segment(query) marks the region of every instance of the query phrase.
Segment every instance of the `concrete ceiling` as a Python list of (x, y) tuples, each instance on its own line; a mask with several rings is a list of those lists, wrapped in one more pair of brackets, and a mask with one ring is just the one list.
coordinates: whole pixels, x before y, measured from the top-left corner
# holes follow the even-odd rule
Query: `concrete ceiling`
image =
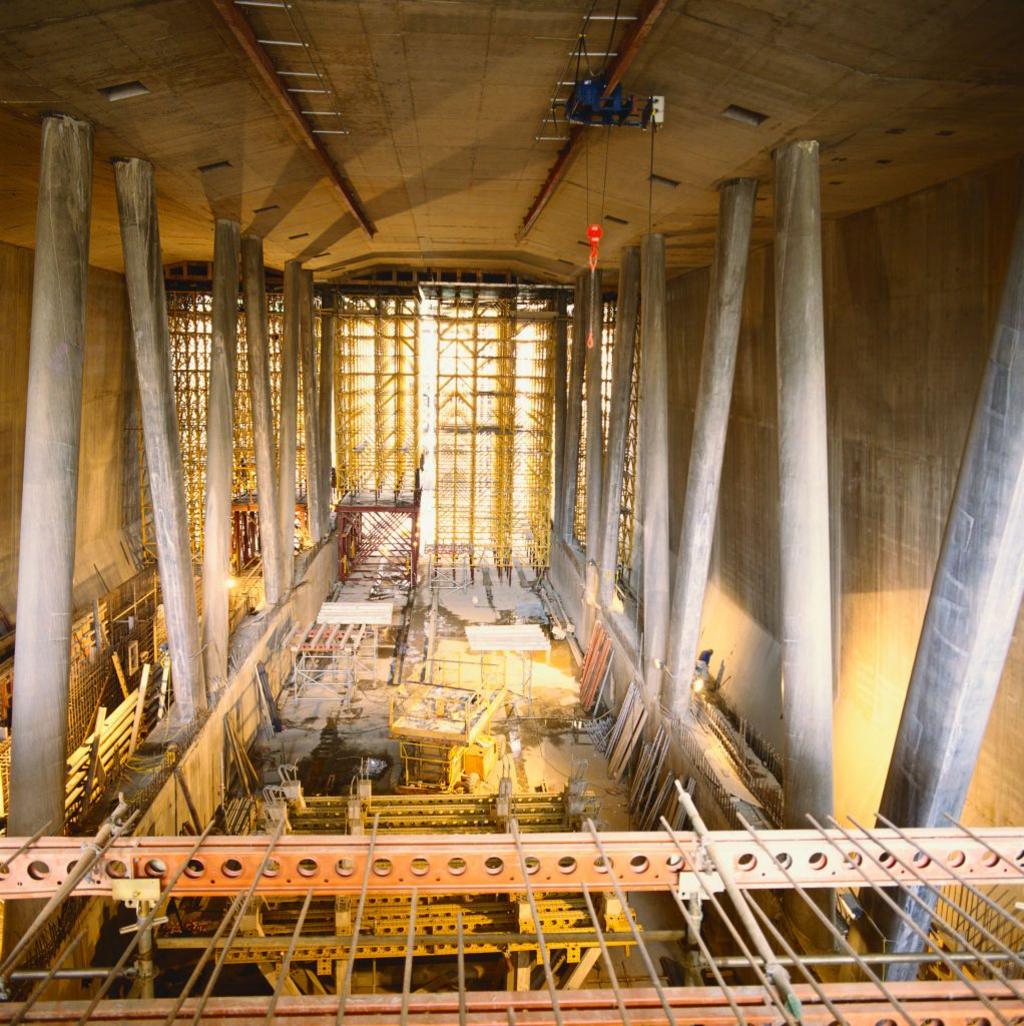
[[(517, 243), (516, 231), (560, 146), (534, 140), (590, 0), (294, 0), (334, 88), (347, 135), (321, 136), (379, 230), (372, 240), (355, 225), (308, 150), (295, 141), (271, 96), (208, 0), (4, 0), (0, 16), (0, 240), (33, 245), (39, 113), (57, 109), (90, 118), (97, 128), (92, 261), (115, 270), (121, 262), (109, 159), (143, 155), (156, 165), (165, 260), (210, 258), (213, 216), (230, 216), (265, 237), (268, 264), (299, 256), (326, 276), (360, 271), (376, 264), (482, 267), (564, 278), (585, 259), (585, 223), (602, 212), (628, 222), (606, 221), (602, 260), (611, 266), (621, 245), (635, 242), (650, 222), (669, 235), (669, 257), (675, 268), (707, 264), (713, 239), (716, 183), (740, 174), (763, 180), (754, 239), (768, 240), (771, 220), (771, 150), (782, 140), (811, 136), (822, 143), (822, 193), (825, 216), (843, 216), (1024, 151), (1024, 6), (1015, 0), (672, 0), (625, 78), (626, 90), (666, 96), (666, 124), (654, 139), (653, 170), (678, 184), (648, 183), (651, 137), (637, 130), (593, 131), (532, 233)], [(290, 38), (286, 11), (250, 5), (239, 9), (260, 38)], [(150, 90), (145, 96), (110, 103), (99, 89), (136, 78)], [(729, 103), (763, 112), (768, 118), (756, 128), (721, 117)], [(594, 26), (588, 47), (606, 49), (608, 22)], [(298, 66), (281, 47), (267, 50), (280, 67)], [(620, 0), (622, 14), (636, 14), (641, 0)], [(613, 13), (616, 0), (596, 0), (596, 13)], [(232, 166), (202, 174), (197, 167), (221, 161)]]

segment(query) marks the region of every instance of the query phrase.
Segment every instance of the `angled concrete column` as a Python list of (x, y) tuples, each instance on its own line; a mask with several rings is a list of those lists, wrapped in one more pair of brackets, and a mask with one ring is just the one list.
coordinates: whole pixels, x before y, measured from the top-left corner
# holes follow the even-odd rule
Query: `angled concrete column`
[[(92, 181), (93, 126), (64, 116), (43, 119), (34, 265), (17, 592), (17, 644), (15, 649), (9, 820), (6, 832), (13, 836), (28, 836), (49, 823), (49, 833), (63, 833), (73, 583)], [(7, 905), (16, 914), (20, 901)]]
[(655, 712), (659, 701), (666, 654), (670, 596), (669, 541), (667, 355), (665, 242), (661, 234), (647, 234), (641, 242), (641, 404), (638, 442), (642, 467), (643, 555), (643, 642), (642, 647), (645, 696), (649, 711)]
[(156, 540), (159, 572), (172, 671), (171, 680), (177, 717), (186, 723), (207, 706), (183, 472), (171, 369), (169, 334), (153, 171), (149, 162), (134, 158), (115, 161), (115, 177), (145, 450)]
[[(1013, 249), (990, 353), (976, 403), (952, 501), (906, 698), (881, 802), (882, 814), (901, 827), (947, 826), (943, 812), (958, 818), (963, 808), (1024, 596), (1024, 203), (1017, 216)], [(887, 931), (896, 951), (920, 946), (906, 925), (889, 923)]]
[(301, 277), (299, 342), (302, 371), (304, 407), (304, 435), (306, 454), (307, 505), (310, 535), (315, 545), (323, 536), (323, 513), (321, 499), (321, 473), (317, 372), (312, 323), (312, 271), (304, 270)]
[(218, 219), (215, 229), (212, 308), (212, 334), (206, 435), (207, 447), (203, 567), (203, 637), (206, 678), (212, 690), (226, 683), (228, 670), (230, 557), (231, 540), (233, 455), (233, 402), (236, 385), (237, 330), (240, 231), (238, 222)]
[(279, 525), (278, 482), (276, 474), (271, 397), (262, 238), (244, 235), (241, 246), (246, 325), (247, 359), (257, 481), (260, 539), (265, 594), (267, 606), (275, 605), (282, 596), (282, 533)]
[(560, 291), (556, 295), (554, 333), (554, 405), (552, 442), (554, 471), (554, 488), (552, 521), (556, 531), (561, 527), (564, 492), (562, 485), (564, 476), (568, 358), (568, 334), (566, 318), (566, 294)]
[(628, 433), (632, 377), (634, 367), (637, 313), (638, 309), (640, 256), (638, 247), (625, 247), (621, 250), (617, 303), (615, 343), (613, 353), (607, 448), (603, 486), (603, 509), (601, 518), (599, 602), (607, 610), (611, 610), (615, 596), (615, 584), (618, 561), (619, 527), (626, 447)]
[(332, 449), (334, 373), (334, 318), (332, 312), (323, 312), (321, 316), (321, 338), (318, 404), (321, 478), (321, 532), (324, 537), (329, 533), (330, 528)]
[[(301, 262), (292, 260), (284, 264), (284, 327), (281, 349), (281, 377), (278, 452), (279, 476), (278, 484), (279, 520), (281, 535), (281, 586), (284, 592), (290, 591), (293, 581), (297, 463), (296, 464), (298, 379), (303, 315), (303, 291)], [(311, 508), (307, 492), (307, 512)]]
[(567, 542), (571, 542), (574, 535), (573, 525), (576, 505), (579, 452), (582, 429), (582, 405), (588, 311), (587, 286), (587, 271), (579, 271), (575, 279), (573, 331), (566, 410), (566, 424), (564, 445), (562, 490), (563, 494), (562, 520), (560, 526), (562, 538)]
[(724, 184), (720, 191), (716, 247), (711, 272), (700, 374), (673, 593), (668, 662), (670, 671), (665, 706), (679, 719), (688, 710), (690, 678), (696, 655), (714, 532), (735, 368), (750, 237), (757, 186), (756, 179), (738, 179)]
[(601, 274), (596, 268), (589, 272), (588, 291), (588, 316), (585, 359), (586, 393), (586, 536), (587, 590), (589, 605), (595, 605), (597, 596), (598, 562), (600, 555), (603, 465), (604, 461), (602, 422), (602, 354), (603, 308)]
[(823, 817), (833, 812), (832, 727), (833, 682), (826, 403), (818, 143), (798, 140), (779, 149), (775, 155), (775, 286), (778, 399), (779, 495), (783, 708), (786, 749), (784, 796), (786, 826), (806, 826), (805, 814)]

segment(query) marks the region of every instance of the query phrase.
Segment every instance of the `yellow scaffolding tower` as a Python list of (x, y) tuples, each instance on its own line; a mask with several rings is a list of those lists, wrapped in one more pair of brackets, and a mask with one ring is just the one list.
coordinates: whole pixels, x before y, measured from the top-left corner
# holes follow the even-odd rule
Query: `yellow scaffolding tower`
[(416, 475), (419, 465), (419, 303), (414, 297), (339, 293), (335, 294), (335, 420), (339, 493), (351, 496), (411, 496), (416, 487)]
[(548, 566), (551, 493), (551, 450), (553, 399), (554, 310), (550, 300), (531, 295), (527, 289), (493, 296), (482, 290), (443, 289), (435, 301), (437, 349), (435, 475), (435, 568), (445, 571), (467, 563), (470, 569), (486, 565), (509, 572), (514, 563), (540, 568)]
[[(639, 406), (639, 381), (640, 337), (636, 331), (636, 352), (631, 388), (622, 496), (620, 508), (620, 525), (618, 555), (618, 575), (620, 584), (628, 587), (633, 552), (638, 412)], [(616, 303), (608, 299), (603, 305), (602, 366), (602, 444), (607, 446), (608, 418), (610, 404), (612, 361), (614, 349), (616, 318)], [(577, 488), (573, 522), (574, 534), (580, 546), (586, 545), (586, 383), (584, 378), (582, 424), (577, 461)], [(569, 331), (571, 337), (571, 319)]]
[[(172, 371), (185, 483), (191, 547), (195, 558), (202, 554), (205, 504), (206, 427), (212, 333), (212, 295), (208, 290), (168, 291), (167, 300)], [(234, 395), (233, 428), (234, 452), (233, 495), (238, 496), (256, 492), (255, 467), (246, 351), (245, 318), (240, 308), (238, 325), (236, 389)], [(273, 293), (267, 295), (267, 309), (272, 403), (275, 437), (278, 431), (280, 403), (281, 347), (284, 314), (283, 295)], [(304, 411), (300, 369), (300, 386), (298, 391), (297, 476), (298, 495), (304, 495), (305, 478)], [(142, 520), (145, 526), (150, 500), (145, 487), (144, 454), (140, 459), (140, 476)], [(143, 537), (143, 549), (151, 548), (150, 539)]]

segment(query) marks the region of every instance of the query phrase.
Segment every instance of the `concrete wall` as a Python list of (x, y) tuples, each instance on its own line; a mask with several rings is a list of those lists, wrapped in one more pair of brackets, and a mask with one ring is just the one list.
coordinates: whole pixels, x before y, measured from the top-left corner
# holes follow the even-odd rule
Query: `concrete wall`
[[(903, 703), (949, 503), (1005, 275), (1018, 194), (1018, 167), (1010, 162), (826, 225), (824, 245), (836, 638), (836, 812), (869, 817), (877, 805)], [(776, 391), (771, 248), (751, 254), (710, 584), (700, 640), (726, 661), (729, 699), (775, 743), (782, 744), (779, 692)], [(1024, 764), (1019, 738), (1024, 694), (1024, 628), (1018, 627), (968, 800), (968, 819), (996, 823), (1021, 822), (1024, 804), (1018, 783)], [(704, 269), (673, 281), (669, 288), (671, 453), (688, 454), (708, 280)], [(673, 546), (677, 537), (687, 463), (681, 455), (672, 466)]]
[[(128, 432), (135, 392), (131, 359), (127, 297), (121, 275), (91, 267), (89, 276), (84, 375), (74, 599), (76, 609), (126, 578), (134, 570), (125, 552), (123, 528), (138, 519), (137, 449)], [(0, 519), (0, 606), (12, 622), (15, 617), (33, 266), (33, 251), (0, 243)]]

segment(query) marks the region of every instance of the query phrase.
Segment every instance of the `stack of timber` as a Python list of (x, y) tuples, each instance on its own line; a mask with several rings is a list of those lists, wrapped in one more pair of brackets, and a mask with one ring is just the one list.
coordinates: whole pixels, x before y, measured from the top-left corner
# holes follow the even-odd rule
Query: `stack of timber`
[(601, 624), (597, 623), (594, 628), (591, 639), (580, 674), (580, 700), (583, 710), (589, 713), (596, 710), (604, 694), (607, 679), (611, 672), (612, 640)]
[[(158, 688), (149, 687), (150, 667), (147, 663), (143, 668), (139, 688), (127, 694), (123, 701), (110, 713), (102, 706), (97, 712), (94, 728), (67, 760), (66, 795), (65, 807), (68, 821), (79, 819), (102, 793), (104, 784), (110, 781), (131, 756), (145, 732), (148, 710), (150, 719), (162, 715), (163, 699)], [(151, 704), (159, 708), (146, 710)]]
[(664, 727), (660, 727), (654, 740), (643, 745), (636, 769), (632, 777), (629, 800), (629, 810), (635, 824), (645, 830), (650, 829), (649, 823), (656, 818), (665, 801), (666, 782), (662, 776), (668, 749), (668, 737)]
[(608, 761), (609, 775), (616, 781), (621, 780), (629, 766), (643, 730), (647, 715), (641, 689), (637, 681), (633, 680), (630, 684), (609, 739), (608, 752)]

